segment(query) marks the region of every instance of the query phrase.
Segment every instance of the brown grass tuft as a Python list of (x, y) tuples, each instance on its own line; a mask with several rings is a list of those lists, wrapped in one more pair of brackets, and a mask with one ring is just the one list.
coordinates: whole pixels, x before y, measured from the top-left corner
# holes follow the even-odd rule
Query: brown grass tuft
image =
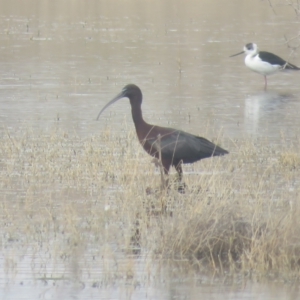
[(289, 167), (292, 169), (298, 168), (300, 165), (300, 156), (298, 153), (290, 152), (287, 152), (280, 154), (279, 162), (285, 167)]

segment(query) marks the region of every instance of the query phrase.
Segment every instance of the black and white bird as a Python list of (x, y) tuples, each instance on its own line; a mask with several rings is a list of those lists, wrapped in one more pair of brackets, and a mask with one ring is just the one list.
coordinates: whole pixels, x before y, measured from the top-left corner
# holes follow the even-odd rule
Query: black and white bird
[(258, 46), (254, 43), (249, 43), (244, 46), (243, 51), (236, 54), (229, 56), (232, 57), (245, 53), (246, 54), (245, 61), (245, 65), (253, 71), (260, 74), (264, 76), (265, 82), (265, 90), (267, 87), (267, 76), (274, 74), (281, 70), (300, 70), (300, 68), (294, 65), (274, 54), (269, 52), (263, 51), (259, 51)]

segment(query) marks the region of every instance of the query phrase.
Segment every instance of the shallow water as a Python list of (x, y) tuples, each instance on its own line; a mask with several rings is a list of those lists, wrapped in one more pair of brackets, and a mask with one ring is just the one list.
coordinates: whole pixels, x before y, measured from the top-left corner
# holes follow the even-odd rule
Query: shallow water
[(84, 136), (96, 133), (108, 122), (117, 130), (125, 116), (131, 126), (130, 108), (127, 100), (121, 101), (104, 114), (100, 122), (95, 122), (97, 113), (105, 103), (118, 93), (125, 84), (132, 82), (140, 86), (144, 95), (143, 111), (146, 119), (156, 124), (175, 126), (202, 135), (209, 136), (223, 131), (225, 136), (240, 137), (247, 135), (272, 136), (273, 141), (278, 141), (280, 131), (292, 138), (296, 134), (300, 123), (297, 113), (299, 109), (299, 73), (279, 74), (269, 77), (269, 87), (267, 92), (263, 92), (263, 77), (247, 69), (241, 56), (229, 58), (231, 54), (240, 51), (246, 42), (255, 41), (262, 49), (271, 51), (297, 64), (299, 57), (298, 51), (292, 52), (285, 43), (284, 36), (295, 37), (299, 23), (294, 12), (288, 8), (280, 6), (276, 16), (266, 1), (251, 3), (230, 0), (220, 11), (216, 9), (218, 1), (191, 1), (188, 6), (180, 2), (143, 1), (143, 5), (131, 0), (118, 2), (119, 10), (105, 1), (92, 1), (86, 6), (77, 1), (67, 1), (62, 4), (55, 0), (51, 6), (33, 1), (23, 6), (3, 1), (0, 18), (1, 30), (1, 127), (17, 129), (27, 126), (45, 130), (55, 125)]
[[(292, 52), (285, 42), (285, 37), (292, 38), (298, 34), (299, 22), (294, 11), (288, 6), (274, 4), (275, 14), (267, 1), (250, 1), (230, 0), (223, 4), (218, 0), (192, 1), (152, 1), (148, 0), (102, 1), (30, 1), (22, 2), (1, 0), (0, 20), (0, 132), (20, 135), (27, 129), (42, 133), (57, 127), (83, 137), (93, 136), (106, 127), (116, 132), (133, 129), (128, 100), (120, 101), (106, 111), (97, 123), (95, 119), (100, 109), (128, 83), (134, 83), (141, 87), (144, 95), (143, 111), (145, 119), (151, 123), (179, 128), (211, 139), (223, 134), (224, 140), (241, 139), (251, 136), (262, 138), (275, 145), (280, 145), (283, 135), (287, 141), (299, 137), (300, 119), (300, 90), (299, 85), (300, 73), (280, 73), (268, 78), (268, 91), (263, 90), (263, 77), (250, 71), (245, 67), (242, 56), (229, 58), (231, 54), (241, 51), (244, 44), (255, 41), (262, 50), (273, 52), (300, 66), (299, 48)], [(65, 265), (44, 257), (46, 252), (27, 249), (26, 253), (10, 244), (10, 255), (3, 247), (0, 263), (2, 271), (0, 275), (0, 299), (7, 299), (144, 299), (276, 299), (298, 299), (299, 293), (286, 285), (254, 284), (222, 284), (203, 278), (173, 276), (146, 279), (148, 259), (132, 259), (140, 278), (137, 283), (123, 279), (109, 284), (98, 282), (102, 271), (97, 263), (94, 268), (90, 257), (85, 253), (89, 266), (88, 271), (81, 274), (83, 285), (72, 277), (79, 266), (74, 263), (74, 269), (66, 269)], [(55, 279), (41, 280), (45, 274), (52, 274)], [(298, 42), (297, 38), (288, 45), (295, 46)], [(123, 129), (124, 119), (128, 126)], [(41, 269), (36, 268), (40, 263)]]
[[(128, 268), (128, 263), (133, 264), (134, 278), (109, 278), (108, 274), (103, 273), (108, 270), (99, 268), (97, 260), (102, 258), (84, 257), (84, 268), (75, 258), (67, 263), (67, 258), (60, 261), (52, 261), (47, 254), (42, 257), (40, 251), (36, 257), (16, 251), (11, 256), (16, 257), (21, 254), (16, 263), (18, 269), (12, 277), (13, 267), (1, 259), (2, 270), (0, 276), (1, 289), (0, 294), (1, 299), (199, 299), (205, 297), (205, 299), (262, 299), (266, 300), (281, 299), (287, 299), (294, 300), (299, 298), (299, 288), (288, 283), (251, 283), (241, 280), (234, 280), (202, 275), (192, 276), (180, 274), (176, 268), (164, 267), (164, 272), (154, 273), (149, 273), (148, 259), (144, 257), (127, 256), (124, 260), (124, 268)], [(107, 261), (108, 264), (114, 265), (115, 261)], [(51, 276), (45, 277), (47, 271)]]

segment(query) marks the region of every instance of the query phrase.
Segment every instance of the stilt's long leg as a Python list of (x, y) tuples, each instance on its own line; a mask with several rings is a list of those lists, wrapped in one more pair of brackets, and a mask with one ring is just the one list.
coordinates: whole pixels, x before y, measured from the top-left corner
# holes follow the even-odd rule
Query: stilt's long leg
[(264, 76), (265, 82), (265, 86), (264, 88), (266, 91), (267, 87), (267, 78), (268, 77)]

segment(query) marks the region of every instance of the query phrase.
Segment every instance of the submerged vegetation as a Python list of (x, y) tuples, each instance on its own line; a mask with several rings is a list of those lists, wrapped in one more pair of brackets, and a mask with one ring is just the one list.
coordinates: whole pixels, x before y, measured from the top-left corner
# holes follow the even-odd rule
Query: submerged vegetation
[[(298, 282), (300, 273), (300, 224), (299, 191), (300, 166), (299, 141), (292, 143), (282, 140), (281, 152), (267, 140), (255, 140), (231, 141), (224, 145), (231, 151), (227, 157), (207, 159), (192, 165), (185, 165), (185, 193), (178, 193), (175, 182), (175, 171), (170, 175), (175, 184), (167, 191), (160, 191), (160, 173), (151, 162), (151, 158), (142, 150), (133, 133), (114, 135), (107, 131), (95, 136), (84, 139), (59, 131), (37, 134), (29, 130), (22, 135), (13, 136), (8, 132), (2, 134), (0, 147), (1, 161), (1, 211), (0, 216), (2, 239), (1, 245), (8, 272), (16, 272), (15, 266), (25, 254), (32, 256), (32, 268), (43, 277), (68, 276), (68, 271), (77, 278), (82, 278), (89, 269), (96, 266), (101, 270), (101, 277), (91, 279), (95, 285), (123, 278), (131, 279), (135, 277), (135, 269), (129, 261), (127, 265), (119, 262), (137, 253), (146, 256), (149, 261), (148, 270), (153, 262), (166, 261), (172, 262), (187, 261), (193, 269), (235, 275), (276, 278)], [(43, 252), (42, 264), (34, 263), (36, 259), (40, 260)], [(62, 270), (55, 265), (66, 264)], [(166, 212), (161, 210), (166, 205)], [(51, 262), (51, 269), (47, 261)]]

